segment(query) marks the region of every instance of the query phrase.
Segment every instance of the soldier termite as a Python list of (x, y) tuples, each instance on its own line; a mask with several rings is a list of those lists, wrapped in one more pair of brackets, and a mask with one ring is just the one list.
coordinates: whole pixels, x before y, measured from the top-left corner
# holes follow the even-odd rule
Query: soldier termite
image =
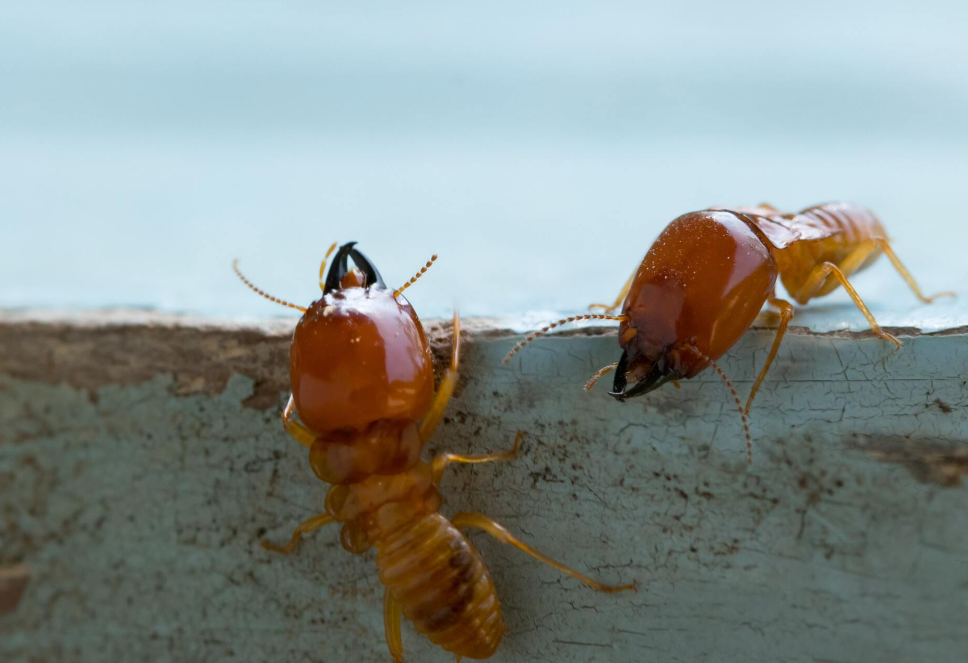
[(290, 362), (291, 396), (282, 416), (286, 431), (309, 450), (309, 463), (317, 477), (332, 485), (326, 496), (326, 512), (302, 522), (284, 547), (263, 541), (264, 548), (286, 554), (293, 552), (302, 536), (332, 522), (342, 522), (341, 543), (346, 550), (359, 554), (375, 546), (381, 582), (385, 585), (384, 614), (386, 644), (395, 661), (402, 661), (401, 616), (405, 615), (429, 640), (460, 657), (488, 658), (495, 652), (506, 630), (498, 598), (483, 559), (460, 529), (479, 528), (600, 592), (635, 589), (634, 585), (607, 586), (559, 563), (515, 538), (500, 524), (480, 513), (459, 513), (449, 520), (440, 513), (441, 497), (437, 487), (445, 468), (451, 463), (483, 463), (515, 457), (523, 434), (519, 431), (510, 451), (474, 456), (443, 454), (428, 462), (421, 459), (422, 448), (439, 423), (456, 384), (460, 352), (460, 320), (454, 313), (451, 363), (435, 394), (431, 351), (418, 316), (401, 293), (428, 269), (436, 255), (404, 286), (392, 291), (372, 264), (351, 242), (340, 247), (324, 281), (326, 258), (320, 268), (321, 298), (306, 308), (270, 296), (252, 285), (233, 265), (245, 284), (270, 300), (303, 312), (292, 339)]
[[(882, 329), (847, 278), (870, 265), (882, 253), (886, 255), (919, 300), (928, 303), (950, 291), (926, 297), (895, 254), (879, 220), (865, 208), (847, 202), (814, 206), (791, 215), (765, 204), (752, 208), (717, 208), (688, 213), (676, 218), (663, 230), (613, 304), (592, 304), (605, 313), (574, 316), (557, 322), (529, 335), (508, 353), (505, 363), (532, 339), (561, 324), (580, 319), (605, 319), (619, 321), (618, 340), (623, 352), (619, 361), (598, 371), (586, 388), (608, 372), (616, 371), (610, 395), (620, 401), (647, 393), (666, 383), (693, 377), (712, 365), (732, 391), (743, 417), (749, 462), (752, 458), (746, 415), (776, 355), (794, 310), (792, 304), (776, 295), (775, 287), (778, 277), (795, 302), (802, 304), (842, 286), (868, 321), (874, 334), (900, 347), (900, 341)], [(778, 310), (780, 320), (774, 342), (743, 409), (728, 378), (715, 363), (749, 328), (766, 302)], [(621, 306), (621, 315), (610, 314)]]

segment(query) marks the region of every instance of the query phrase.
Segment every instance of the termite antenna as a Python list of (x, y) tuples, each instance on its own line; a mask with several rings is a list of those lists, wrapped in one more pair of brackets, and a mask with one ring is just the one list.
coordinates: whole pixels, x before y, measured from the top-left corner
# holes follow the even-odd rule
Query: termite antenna
[(428, 270), (438, 257), (438, 254), (433, 254), (431, 258), (408, 282), (398, 289), (394, 291), (393, 296), (395, 298), (414, 283)]
[(571, 322), (594, 319), (611, 320), (623, 322), (628, 320), (628, 317), (623, 315), (618, 316), (599, 314), (582, 314), (584, 315), (571, 316), (557, 321), (537, 331), (532, 332), (522, 341), (515, 345), (502, 361), (503, 364), (507, 364), (513, 356), (532, 341), (557, 327)]
[(319, 285), (324, 294), (326, 288), (325, 283), (324, 274), (328, 259), (337, 247), (338, 243), (334, 242), (327, 251), (321, 263), (319, 270)]
[(601, 377), (618, 368), (618, 363), (614, 363), (606, 366), (601, 369), (590, 378), (584, 387), (585, 392), (590, 392)]
[(242, 274), (238, 266), (238, 259), (234, 259), (232, 265), (234, 271), (239, 278), (244, 283), (251, 289), (263, 297), (271, 301), (297, 310), (302, 312), (306, 312), (306, 308), (293, 304), (289, 302), (270, 295), (253, 284)]
[(745, 435), (747, 448), (748, 464), (752, 466), (752, 450), (751, 437), (749, 429), (748, 420), (736, 391), (731, 381), (721, 368), (715, 362), (710, 360), (712, 365), (731, 393), (733, 397), (743, 422), (744, 431)]
[(747, 447), (748, 464), (752, 465), (752, 448), (751, 439), (747, 417), (734, 386), (728, 377), (718, 364), (696, 348), (695, 346), (689, 344), (685, 346), (710, 363), (731, 393), (735, 401), (738, 410), (742, 419)]

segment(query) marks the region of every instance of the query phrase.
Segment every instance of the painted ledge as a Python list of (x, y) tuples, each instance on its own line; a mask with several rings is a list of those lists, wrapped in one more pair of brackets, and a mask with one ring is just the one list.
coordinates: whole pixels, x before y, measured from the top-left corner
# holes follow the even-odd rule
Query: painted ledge
[[(622, 405), (580, 388), (593, 371), (617, 357), (614, 332), (595, 327), (541, 339), (507, 367), (500, 358), (520, 336), (500, 329), (525, 324), (465, 319), (466, 348), (458, 394), (428, 451), (474, 452), (506, 448), (518, 428), (528, 432), (522, 455), (516, 462), (453, 469), (444, 481), (445, 511), (483, 510), (544, 551), (607, 582), (639, 580), (638, 594), (599, 595), (482, 536), (474, 535), (495, 578), (510, 630), (494, 661), (957, 661), (968, 648), (968, 493), (968, 318), (949, 311), (949, 319), (929, 324), (887, 322), (906, 344), (898, 352), (865, 332), (852, 334), (807, 313), (786, 342), (753, 410), (754, 465), (746, 466), (741, 423), (720, 381), (710, 374)], [(319, 531), (290, 558), (272, 556), (256, 545), (261, 536), (284, 540), (298, 521), (322, 510), (324, 487), (310, 473), (303, 450), (285, 436), (277, 417), (287, 389), (289, 319), (246, 324), (131, 311), (87, 313), (7, 312), (0, 314), (0, 570), (21, 579), (0, 613), (0, 661), (196, 660), (387, 660), (382, 633), (382, 592), (371, 556), (355, 557), (339, 548), (336, 529)], [(744, 394), (773, 340), (770, 330), (754, 329), (721, 362)], [(407, 661), (450, 661), (406, 625)], [(439, 359), (449, 352), (449, 322), (426, 324)]]

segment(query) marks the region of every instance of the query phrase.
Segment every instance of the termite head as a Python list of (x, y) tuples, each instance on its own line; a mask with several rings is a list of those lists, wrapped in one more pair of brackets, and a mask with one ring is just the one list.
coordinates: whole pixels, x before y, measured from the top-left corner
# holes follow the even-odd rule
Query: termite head
[[(395, 291), (387, 287), (373, 263), (350, 242), (339, 248), (324, 280), (326, 258), (320, 268), (321, 297), (306, 309), (277, 299), (246, 283), (262, 295), (303, 312), (294, 332), (290, 355), (290, 380), (295, 408), (304, 424), (319, 436), (340, 431), (362, 431), (375, 422), (414, 422), (429, 409), (433, 394), (433, 368), (431, 351), (418, 317), (399, 289)], [(327, 254), (327, 259), (335, 248), (335, 243)]]
[(622, 310), (619, 343), (622, 349), (610, 395), (620, 400), (648, 393), (669, 382), (694, 377), (727, 351), (751, 325), (774, 286), (777, 273), (775, 260), (765, 242), (747, 222), (732, 212), (712, 210), (684, 214), (671, 222), (654, 243), (643, 260), (632, 282)]
[[(431, 351), (418, 317), (405, 298), (387, 287), (374, 265), (350, 242), (339, 248), (323, 284), (323, 296), (309, 306), (296, 326), (290, 351), (290, 377), (294, 402), (302, 422), (318, 434), (344, 429), (361, 430), (378, 420), (415, 421), (429, 408), (433, 392), (433, 368)], [(350, 257), (356, 266), (349, 267)]]
[[(335, 256), (323, 284), (323, 291), (324, 295), (353, 288), (371, 288), (375, 290), (387, 290), (386, 286), (380, 274), (375, 267), (362, 253), (355, 249), (356, 242), (348, 242), (340, 247)], [(351, 257), (356, 265), (349, 269), (349, 261)]]
[[(630, 362), (628, 352), (624, 350), (616, 368), (612, 391), (608, 394), (620, 401), (647, 393), (654, 390), (668, 382), (677, 380), (683, 377), (678, 370), (668, 365), (664, 356), (654, 361), (649, 361), (640, 356)], [(627, 387), (630, 379), (632, 383), (631, 389)]]

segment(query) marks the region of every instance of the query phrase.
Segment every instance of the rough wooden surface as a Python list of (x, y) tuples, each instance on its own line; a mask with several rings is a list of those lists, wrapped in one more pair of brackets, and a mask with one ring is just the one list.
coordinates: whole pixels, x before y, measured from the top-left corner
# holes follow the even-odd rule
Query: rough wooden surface
[[(459, 393), (428, 451), (478, 452), (506, 447), (519, 427), (529, 433), (517, 462), (453, 469), (443, 482), (446, 514), (470, 508), (488, 513), (541, 549), (606, 581), (639, 580), (638, 594), (598, 595), (484, 536), (473, 535), (493, 572), (510, 629), (495, 661), (963, 661), (968, 651), (968, 367), (968, 337), (961, 328), (909, 337), (900, 351), (866, 335), (791, 334), (753, 410), (754, 465), (746, 466), (740, 421), (716, 376), (706, 375), (623, 405), (580, 389), (591, 372), (617, 357), (614, 334), (596, 330), (540, 340), (509, 367), (499, 361), (517, 337), (470, 324)], [(284, 435), (277, 414), (285, 394), (289, 322), (249, 328), (140, 316), (116, 318), (107, 325), (8, 317), (0, 323), (0, 568), (24, 564), (31, 578), (19, 600), (0, 620), (0, 661), (388, 661), (382, 634), (382, 592), (371, 555), (356, 557), (339, 548), (336, 529), (320, 530), (287, 559), (258, 548), (259, 538), (285, 539), (299, 520), (321, 511), (324, 488), (309, 471), (304, 450)], [(769, 347), (770, 332), (749, 332), (722, 364), (745, 393)], [(450, 661), (405, 625), (407, 661)], [(449, 349), (446, 324), (429, 326), (440, 355)]]

